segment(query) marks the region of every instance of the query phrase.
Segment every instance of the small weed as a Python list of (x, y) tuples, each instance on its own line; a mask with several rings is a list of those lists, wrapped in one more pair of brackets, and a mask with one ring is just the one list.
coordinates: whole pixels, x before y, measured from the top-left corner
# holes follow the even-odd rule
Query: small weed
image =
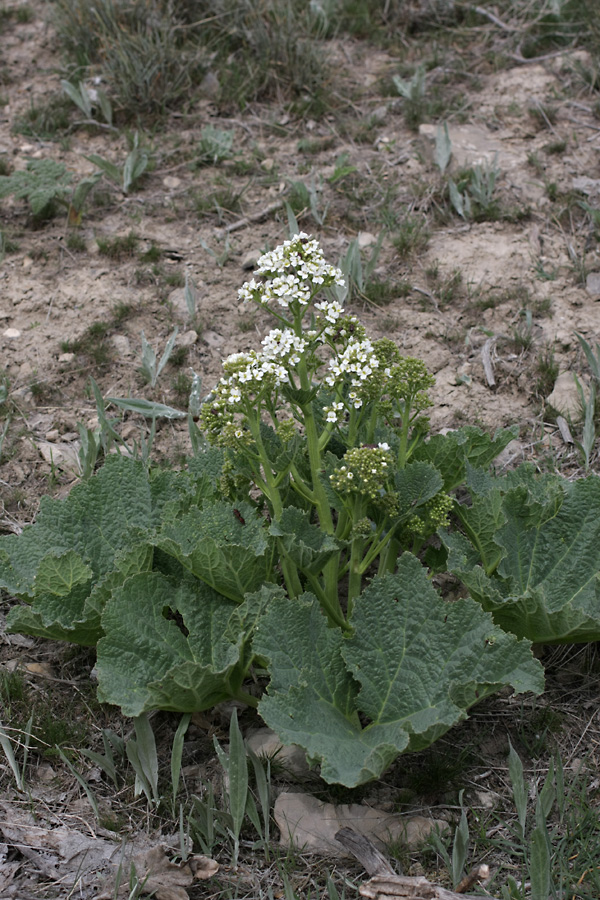
[(559, 373), (559, 366), (554, 356), (554, 352), (551, 345), (546, 345), (539, 354), (536, 363), (536, 372), (535, 393), (540, 397), (547, 397), (552, 391)]
[(87, 248), (86, 242), (82, 235), (74, 231), (70, 231), (67, 236), (66, 241), (66, 245), (69, 250), (73, 252), (84, 252)]
[(201, 219), (216, 213), (221, 220), (224, 213), (234, 213), (239, 214), (241, 211), (241, 199), (247, 187), (237, 190), (232, 187), (225, 187), (216, 189), (209, 193), (204, 195), (196, 194), (194, 201), (197, 214)]
[(70, 128), (71, 114), (71, 104), (63, 94), (54, 94), (36, 103), (32, 102), (30, 107), (21, 117), (17, 119), (14, 128), (18, 133), (41, 140), (58, 140)]
[(151, 245), (147, 250), (140, 254), (139, 258), (141, 262), (152, 263), (158, 262), (162, 257), (163, 253), (160, 247), (153, 243)]
[(535, 171), (538, 176), (542, 177), (544, 173), (544, 165), (535, 151), (532, 151), (527, 154), (527, 161), (532, 167)]
[(119, 260), (133, 256), (136, 250), (138, 241), (138, 236), (131, 230), (126, 236), (117, 236), (113, 238), (97, 238), (96, 240), (100, 254), (115, 260)]
[(183, 372), (179, 372), (173, 381), (171, 386), (176, 398), (177, 404), (183, 408), (187, 405), (192, 387), (192, 379)]
[(540, 129), (551, 129), (556, 124), (558, 111), (557, 107), (551, 104), (543, 104), (538, 102), (529, 107), (529, 114)]
[(430, 238), (430, 234), (426, 218), (421, 216), (406, 215), (395, 232), (391, 237), (392, 243), (395, 249), (401, 257), (406, 258), (417, 253), (423, 252), (427, 247)]
[(543, 150), (550, 155), (561, 155), (567, 150), (568, 144), (566, 140), (558, 140), (549, 143), (543, 147)]
[(55, 390), (47, 381), (41, 380), (36, 380), (31, 383), (29, 387), (32, 396), (37, 405), (49, 404), (55, 396)]
[(164, 279), (164, 283), (172, 287), (183, 287), (185, 284), (185, 275), (180, 271), (176, 271), (165, 275)]
[(242, 333), (246, 333), (254, 331), (256, 327), (256, 318), (252, 316), (246, 316), (238, 320), (238, 330)]
[(387, 306), (397, 298), (402, 295), (399, 290), (399, 286), (392, 282), (375, 279), (367, 283), (363, 292), (366, 299), (371, 303), (379, 307)]
[(113, 320), (115, 324), (119, 324), (126, 320), (132, 314), (132, 306), (120, 300), (113, 308)]
[(27, 686), (22, 674), (17, 671), (11, 672), (3, 670), (0, 674), (0, 700), (4, 708), (8, 708), (12, 704), (16, 704), (24, 702), (27, 696)]
[(308, 155), (315, 155), (328, 150), (335, 146), (335, 139), (332, 135), (320, 138), (304, 138), (300, 139), (297, 146), (298, 152)]

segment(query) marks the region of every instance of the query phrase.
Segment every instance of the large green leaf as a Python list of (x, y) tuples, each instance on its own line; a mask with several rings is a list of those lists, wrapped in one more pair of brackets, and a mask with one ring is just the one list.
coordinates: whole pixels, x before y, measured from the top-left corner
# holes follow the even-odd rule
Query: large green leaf
[[(165, 516), (173, 517), (175, 508), (194, 494), (194, 483), (188, 475), (163, 472), (149, 478), (144, 465), (117, 455), (108, 459), (104, 467), (92, 478), (76, 486), (65, 500), (42, 499), (37, 521), (19, 536), (12, 535), (0, 538), (0, 587), (34, 605), (27, 613), (23, 607), (14, 607), (8, 619), (9, 629), (87, 644), (94, 643), (100, 635), (99, 614), (107, 593), (98, 593), (99, 587), (116, 571), (121, 573), (116, 582), (122, 582), (129, 572), (142, 570), (148, 567), (148, 539)], [(57, 627), (53, 633), (53, 619)]]
[(473, 426), (466, 426), (458, 430), (433, 436), (428, 440), (419, 444), (413, 455), (413, 459), (432, 463), (442, 474), (444, 490), (451, 491), (465, 480), (467, 463), (472, 466), (484, 468), (488, 466), (518, 433), (518, 428), (499, 429), (493, 437)]
[(253, 650), (270, 661), (271, 685), (259, 708), (267, 724), (276, 730), (284, 741), (302, 745), (313, 760), (320, 762), (322, 778), (352, 787), (379, 776), (400, 752), (424, 748), (463, 718), (471, 705), (507, 684), (517, 691), (543, 691), (542, 667), (531, 657), (530, 645), (502, 632), (472, 599), (446, 604), (432, 587), (418, 559), (407, 553), (400, 559), (397, 574), (376, 578), (355, 602), (351, 623), (355, 633), (349, 638), (329, 627), (314, 598), (308, 595), (300, 601), (275, 600), (259, 623)]
[(264, 521), (249, 503), (241, 503), (237, 509), (230, 503), (220, 501), (204, 505), (202, 509), (194, 508), (174, 521), (166, 525), (156, 539), (156, 546), (177, 559), (185, 569), (223, 595), (239, 602), (248, 591), (256, 590), (262, 582), (270, 580), (271, 555), (267, 552), (268, 538)]
[(284, 509), (280, 518), (272, 523), (269, 532), (272, 536), (278, 537), (280, 544), (293, 562), (304, 572), (312, 574), (318, 574), (326, 563), (339, 549), (339, 543), (332, 537), (321, 530), (318, 526), (311, 524), (309, 513), (294, 507)]
[[(520, 637), (543, 643), (558, 643), (600, 640), (600, 478), (592, 477), (569, 483), (557, 476), (530, 483), (525, 479), (508, 479), (502, 497), (503, 524), (494, 537), (501, 556), (496, 569), (488, 575), (482, 566), (485, 562), (477, 542), (477, 534), (471, 536), (471, 545), (462, 536), (445, 535), (443, 539), (449, 550), (449, 568), (459, 576), (483, 607), (492, 612), (495, 622)], [(494, 503), (501, 488), (495, 488)]]
[(158, 573), (144, 573), (130, 578), (113, 593), (104, 610), (102, 621), (105, 636), (98, 642), (99, 699), (121, 706), (124, 715), (135, 716), (155, 708), (187, 712), (209, 708), (219, 702), (236, 696), (252, 658), (250, 643), (257, 620), (273, 597), (281, 594), (281, 589), (268, 585), (238, 605), (218, 594), (202, 582), (190, 577), (178, 583)]

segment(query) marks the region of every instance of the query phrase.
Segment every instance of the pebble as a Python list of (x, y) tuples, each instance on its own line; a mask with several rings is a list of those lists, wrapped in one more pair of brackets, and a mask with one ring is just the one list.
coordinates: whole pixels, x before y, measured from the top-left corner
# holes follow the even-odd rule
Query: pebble
[(15, 328), (8, 328), (3, 332), (3, 336), (9, 339), (18, 339), (21, 335), (21, 331)]

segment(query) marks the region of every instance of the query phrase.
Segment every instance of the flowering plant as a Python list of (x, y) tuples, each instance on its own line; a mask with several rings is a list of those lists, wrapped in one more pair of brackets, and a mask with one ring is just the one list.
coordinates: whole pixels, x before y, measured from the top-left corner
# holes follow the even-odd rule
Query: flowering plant
[[(507, 606), (513, 624), (516, 604), (544, 600), (544, 589), (518, 583), (524, 559), (502, 535), (511, 515), (520, 531), (547, 526), (543, 490), (520, 476), (506, 488), (484, 471), (515, 433), (508, 429), (492, 437), (472, 427), (427, 438), (431, 377), (421, 360), (403, 357), (390, 339), (370, 340), (356, 317), (346, 313), (334, 296), (343, 279), (339, 270), (326, 262), (318, 243), (302, 233), (260, 258), (256, 278), (242, 287), (240, 297), (268, 309), (278, 322), (257, 351), (235, 354), (224, 361), (224, 375), (200, 408), (193, 389), (189, 419), (194, 454), (185, 471), (148, 469), (143, 463), (120, 456), (110, 457), (96, 475), (73, 489), (66, 501), (43, 500), (37, 522), (20, 536), (0, 537), (0, 586), (25, 602), (10, 610), (10, 630), (97, 646), (98, 695), (133, 717), (155, 708), (192, 712), (232, 697), (252, 705), (284, 741), (303, 746), (326, 780), (353, 786), (379, 776), (400, 752), (424, 748), (467, 714), (466, 709), (504, 685), (540, 693), (544, 680), (527, 640), (504, 631), (482, 607), (489, 606), (499, 619)], [(478, 598), (445, 602), (432, 585), (431, 571), (452, 565)], [(569, 621), (578, 634), (595, 634), (600, 626), (587, 607), (544, 618), (557, 632)], [(467, 480), (475, 499), (468, 510), (452, 500), (452, 491)], [(581, 603), (575, 568), (565, 583), (564, 603)], [(454, 508), (466, 533), (443, 531)], [(564, 507), (575, 517), (589, 494), (585, 490)], [(548, 503), (556, 510), (561, 489), (548, 487)], [(256, 687), (269, 681), (262, 698)], [(182, 413), (160, 406), (170, 416)]]
[[(263, 280), (251, 280), (239, 290), (240, 299), (268, 310), (280, 324), (263, 339), (261, 352), (236, 353), (224, 361), (224, 375), (204, 405), (200, 424), (211, 442), (226, 449), (230, 497), (238, 499), (243, 485), (245, 500), (256, 504), (256, 489), (261, 495), (257, 505), (277, 524), (287, 506), (307, 528), (319, 527), (325, 552), (320, 573), (312, 560), (307, 567), (297, 561), (283, 539), (279, 541), (281, 565), (288, 596), (298, 597), (308, 582), (332, 622), (344, 627), (367, 571), (393, 572), (401, 546), (415, 551), (446, 521), (452, 503), (434, 467), (418, 468), (421, 489), (414, 497), (406, 493), (405, 470), (426, 432), (428, 423), (422, 414), (431, 404), (427, 391), (435, 382), (421, 360), (402, 356), (391, 339), (370, 340), (356, 316), (346, 314), (330, 289), (344, 283), (341, 271), (326, 262), (318, 242), (301, 233), (259, 259), (256, 272)], [(339, 582), (347, 577), (347, 610), (340, 605)]]

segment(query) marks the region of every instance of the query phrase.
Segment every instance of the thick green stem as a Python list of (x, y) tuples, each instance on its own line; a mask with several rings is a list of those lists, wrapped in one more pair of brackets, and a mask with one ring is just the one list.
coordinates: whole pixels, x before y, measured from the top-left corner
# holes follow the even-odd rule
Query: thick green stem
[[(312, 484), (312, 492), (314, 496), (314, 503), (322, 530), (333, 536), (335, 530), (328, 499), (321, 478), (321, 451), (319, 445), (319, 437), (311, 404), (302, 405), (305, 433), (307, 442)], [(338, 594), (338, 578), (339, 554), (335, 554), (325, 566), (323, 572), (325, 593), (330, 607), (337, 606), (341, 615)], [(302, 390), (310, 390), (311, 384), (305, 359), (303, 358), (299, 367)]]

